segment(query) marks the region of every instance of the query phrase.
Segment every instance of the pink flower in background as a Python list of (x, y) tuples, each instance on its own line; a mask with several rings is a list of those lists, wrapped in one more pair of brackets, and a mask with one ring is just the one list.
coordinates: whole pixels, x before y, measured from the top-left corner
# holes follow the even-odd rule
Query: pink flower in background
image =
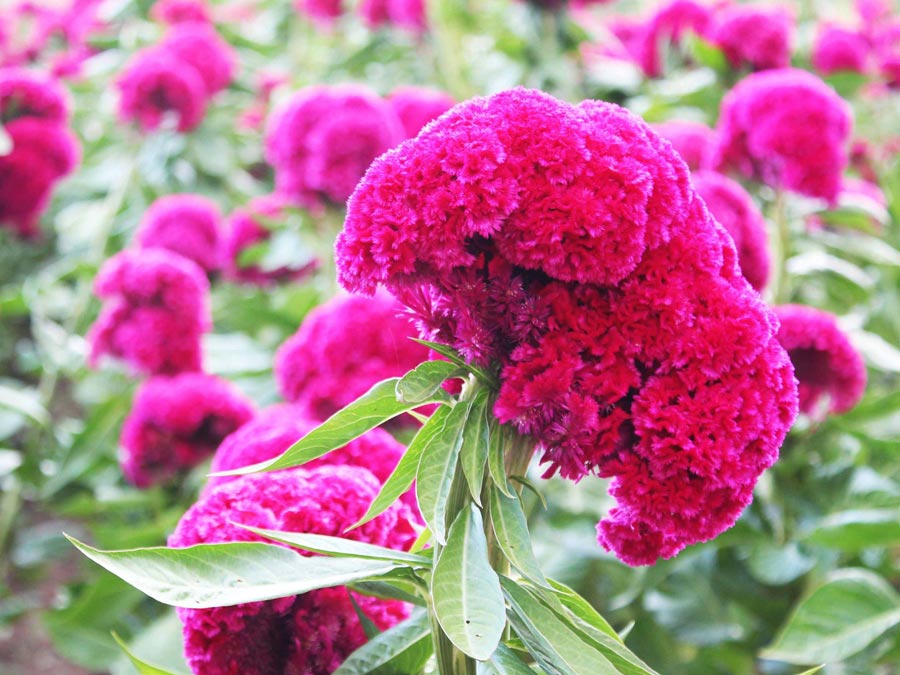
[(651, 125), (654, 131), (670, 142), (681, 157), (692, 171), (708, 167), (713, 158), (716, 142), (715, 131), (703, 123), (679, 120), (671, 120)]
[(404, 86), (394, 89), (388, 97), (388, 102), (401, 122), (407, 138), (411, 138), (417, 135), (424, 126), (447, 111), (455, 105), (454, 99), (448, 94), (439, 90), (412, 86)]
[(326, 26), (330, 26), (335, 20), (341, 16), (344, 10), (343, 4), (343, 0), (292, 0), (297, 11), (308, 16), (312, 20), (318, 24)]
[[(328, 675), (367, 640), (352, 601), (381, 631), (391, 627), (409, 616), (407, 604), (352, 593), (340, 586), (268, 601), (207, 609), (177, 609), (183, 628), (186, 660), (196, 675), (280, 675)], [(236, 523), (274, 530), (335, 536), (406, 551), (417, 537), (410, 509), (398, 502), (377, 518), (349, 533), (344, 530), (363, 516), (380, 486), (374, 475), (361, 467), (324, 466), (316, 468), (242, 476), (205, 493), (184, 515), (169, 540), (170, 547), (186, 547), (194, 544), (262, 540)]]
[(362, 0), (358, 10), (363, 19), (369, 27), (376, 28), (387, 24), (399, 27), (412, 32), (423, 32), (427, 26), (425, 0)]
[(161, 197), (151, 204), (144, 215), (135, 236), (137, 243), (143, 248), (160, 248), (169, 250), (191, 260), (209, 273), (219, 268), (219, 242), (222, 225), (222, 215), (217, 206), (212, 200), (197, 194), (174, 194)]
[(134, 121), (145, 131), (155, 130), (162, 124), (165, 117), (170, 115), (176, 119), (178, 132), (189, 132), (198, 126), (205, 116), (207, 99), (206, 86), (200, 74), (194, 69), (185, 65), (168, 52), (156, 47), (137, 52), (127, 65), (116, 83), (120, 91), (119, 116), (123, 121)]
[(865, 72), (871, 49), (869, 42), (862, 34), (857, 31), (830, 24), (823, 24), (818, 30), (812, 52), (812, 63), (816, 70), (826, 76), (838, 72)]
[(204, 84), (206, 95), (210, 97), (228, 86), (233, 77), (236, 64), (236, 54), (229, 44), (222, 39), (211, 25), (194, 22), (188, 22), (170, 26), (158, 48), (180, 63), (182, 68), (191, 68), (198, 73)]
[(70, 115), (70, 106), (68, 94), (58, 82), (42, 74), (20, 68), (13, 67), (9, 68), (0, 68), (0, 123), (6, 124), (21, 117), (36, 118), (62, 125), (68, 123)]
[(726, 7), (716, 14), (714, 25), (709, 36), (712, 42), (721, 48), (734, 69), (747, 66), (755, 70), (790, 67), (794, 23), (794, 18), (788, 10), (783, 7), (735, 4)]
[(848, 145), (852, 124), (852, 112), (849, 106), (834, 90), (813, 74), (799, 69), (782, 69), (754, 73), (739, 82), (723, 99), (718, 127), (719, 144), (715, 164), (721, 170), (735, 170), (744, 176), (761, 181), (771, 186), (833, 201), (839, 192), (842, 173), (848, 162)]
[(212, 23), (210, 7), (204, 0), (157, 0), (152, 6), (150, 14), (154, 20), (170, 25), (187, 22)]
[(658, 9), (643, 26), (634, 40), (633, 47), (636, 52), (636, 60), (648, 77), (657, 77), (663, 74), (663, 56), (666, 49), (679, 46), (686, 35), (691, 33), (706, 37), (712, 26), (712, 11), (707, 5), (691, 0), (672, 0)]
[(340, 204), (347, 199), (373, 160), (404, 138), (403, 126), (388, 104), (367, 88), (357, 85), (319, 85), (304, 89), (294, 94), (269, 120), (265, 140), (266, 159), (275, 169), (276, 190), (287, 198), (305, 205), (317, 204), (323, 199)]
[(760, 292), (765, 288), (770, 274), (770, 260), (765, 220), (749, 194), (739, 183), (715, 171), (700, 171), (693, 174), (693, 184), (699, 196), (703, 198), (710, 212), (718, 223), (722, 225), (732, 238), (738, 254), (738, 262), (743, 275), (754, 289)]
[(231, 281), (255, 284), (264, 286), (279, 283), (301, 280), (310, 276), (317, 268), (319, 264), (318, 259), (311, 259), (296, 266), (265, 269), (256, 262), (243, 263), (241, 259), (245, 252), (252, 247), (269, 241), (272, 233), (263, 220), (278, 221), (284, 217), (285, 201), (278, 195), (269, 195), (252, 200), (244, 207), (235, 210), (228, 218), (221, 241), (220, 261), (224, 276)]
[(777, 337), (782, 346), (788, 353), (799, 381), (799, 403), (801, 411), (816, 418), (824, 417), (827, 413), (838, 414), (847, 412), (857, 404), (864, 394), (866, 383), (866, 369), (862, 358), (838, 326), (835, 315), (810, 307), (798, 305), (785, 305), (774, 308), (781, 324)]
[(120, 462), (126, 479), (135, 486), (143, 488), (168, 482), (194, 467), (213, 454), (223, 439), (253, 417), (253, 405), (229, 383), (217, 377), (200, 373), (183, 373), (172, 377), (158, 376), (146, 380), (137, 391), (131, 411), (126, 419), (122, 430)]
[[(275, 358), (275, 376), (283, 397), (308, 411), (311, 416), (324, 419), (362, 395), (381, 380), (402, 375), (429, 358), (429, 349), (409, 339), (416, 336), (415, 328), (399, 303), (386, 293), (379, 293), (372, 297), (356, 296), (338, 296), (311, 311), (297, 332), (280, 347)], [(341, 346), (354, 345), (352, 351)]]
[(208, 302), (209, 285), (203, 270), (186, 258), (162, 249), (124, 250), (105, 262), (95, 279), (94, 286), (96, 295), (104, 300), (103, 308), (87, 336), (91, 347), (89, 363), (94, 366), (103, 355), (123, 360), (136, 371), (149, 374), (175, 374), (180, 372), (201, 370), (201, 335), (212, 327)]
[(599, 542), (629, 564), (649, 564), (729, 528), (749, 501), (757, 478), (777, 457), (779, 447), (796, 414), (797, 393), (790, 362), (774, 337), (778, 322), (740, 275), (732, 239), (713, 219), (691, 185), (686, 164), (641, 119), (612, 104), (591, 100), (574, 107), (535, 91), (518, 89), (468, 101), (374, 162), (350, 200), (347, 220), (336, 246), (339, 277), (347, 289), (371, 293), (381, 283), (415, 312), (423, 335), (458, 348), (467, 358), (499, 372), (500, 389), (494, 412), (499, 420), (536, 439), (548, 471), (576, 480), (591, 474), (609, 478), (617, 505), (598, 527)]

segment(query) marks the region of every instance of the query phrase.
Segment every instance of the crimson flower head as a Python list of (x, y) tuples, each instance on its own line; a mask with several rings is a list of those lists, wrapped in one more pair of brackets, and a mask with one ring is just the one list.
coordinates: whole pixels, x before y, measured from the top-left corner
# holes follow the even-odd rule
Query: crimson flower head
[(427, 20), (424, 0), (363, 0), (359, 7), (359, 12), (366, 24), (373, 29), (385, 25), (393, 25), (415, 33), (420, 33), (427, 28)]
[(723, 99), (717, 131), (719, 139), (715, 164), (721, 169), (734, 169), (744, 176), (761, 181), (771, 186), (833, 201), (840, 191), (842, 173), (848, 162), (847, 150), (852, 124), (851, 108), (834, 90), (813, 74), (799, 69), (779, 69), (754, 73), (739, 82)]
[[(346, 587), (334, 587), (285, 598), (210, 609), (177, 609), (183, 628), (186, 660), (196, 675), (329, 675), (354, 651), (367, 641), (354, 604), (382, 631), (409, 617), (409, 606), (396, 600), (383, 600), (350, 592)], [(368, 470), (352, 466), (321, 466), (316, 468), (246, 475), (207, 491), (184, 515), (169, 540), (169, 547), (187, 547), (195, 544), (263, 540), (237, 524), (274, 530), (335, 536), (405, 551), (417, 537), (409, 507), (398, 501), (379, 517), (352, 531), (345, 530), (364, 515), (381, 486)]]
[(0, 123), (5, 124), (20, 118), (34, 118), (66, 125), (70, 116), (70, 106), (68, 96), (63, 87), (56, 81), (38, 73), (16, 67), (0, 68)]
[(197, 465), (212, 454), (223, 439), (252, 418), (253, 405), (229, 383), (217, 377), (200, 373), (183, 373), (172, 377), (162, 376), (151, 377), (143, 383), (136, 393), (131, 411), (122, 428), (120, 462), (127, 481), (138, 487), (143, 488), (167, 482)]
[(124, 250), (105, 262), (94, 281), (95, 294), (105, 301), (99, 317), (89, 331), (88, 338), (91, 345), (90, 362), (93, 366), (104, 355), (120, 358), (137, 371), (149, 374), (171, 374), (202, 369), (201, 336), (212, 326), (208, 302), (209, 285), (203, 270), (186, 258), (162, 249)]
[(770, 262), (765, 220), (749, 193), (737, 182), (715, 171), (706, 170), (693, 173), (693, 184), (699, 196), (703, 199), (712, 215), (725, 229), (732, 238), (738, 254), (738, 262), (743, 275), (754, 289), (760, 292), (765, 288), (770, 275)]
[[(370, 298), (361, 296), (339, 296), (311, 311), (297, 332), (282, 345), (276, 354), (274, 372), (281, 392), (285, 399), (295, 403), (314, 417), (324, 419), (362, 395), (378, 382), (389, 377), (401, 376), (429, 358), (429, 349), (409, 339), (417, 334), (402, 305), (386, 293), (379, 293)], [(349, 350), (342, 347), (353, 343), (355, 349)]]
[(417, 314), (422, 332), (497, 373), (499, 384), (494, 416), (537, 441), (548, 471), (576, 480), (592, 474), (609, 478), (617, 505), (598, 526), (599, 542), (629, 564), (648, 564), (717, 535), (732, 524), (751, 499), (756, 478), (776, 460), (779, 447), (796, 414), (797, 393), (790, 362), (775, 338), (777, 321), (740, 274), (732, 241), (693, 190), (686, 165), (673, 149), (636, 116), (613, 104), (589, 100), (573, 107), (537, 91), (518, 89), (463, 103), (375, 162), (349, 201), (346, 225), (337, 242), (338, 276), (347, 289), (370, 293), (381, 283)]
[(681, 157), (692, 171), (708, 167), (713, 157), (716, 143), (715, 131), (703, 123), (680, 120), (670, 120), (652, 125), (655, 132), (670, 142)]
[(197, 127), (205, 115), (207, 99), (206, 86), (202, 77), (195, 69), (181, 62), (168, 51), (154, 47), (137, 52), (127, 65), (116, 83), (120, 91), (119, 116), (123, 121), (134, 121), (145, 131), (155, 130), (162, 124), (165, 116), (170, 115), (177, 119), (178, 132), (188, 132)]
[(298, 12), (304, 14), (317, 24), (324, 26), (330, 26), (335, 20), (341, 16), (344, 10), (344, 6), (343, 0), (293, 0), (293, 4)]
[(712, 12), (709, 7), (694, 0), (672, 0), (666, 4), (658, 8), (646, 23), (642, 25), (631, 43), (631, 48), (638, 63), (648, 77), (657, 77), (663, 74), (663, 62), (661, 57), (665, 49), (679, 46), (686, 35), (691, 33), (706, 37), (712, 26)]
[(141, 248), (161, 248), (171, 251), (191, 260), (208, 272), (218, 269), (219, 263), (219, 244), (222, 215), (214, 202), (206, 197), (194, 194), (174, 194), (158, 198), (146, 211), (136, 234), (136, 239)]
[(785, 305), (774, 308), (781, 324), (777, 337), (782, 346), (788, 353), (799, 381), (799, 403), (801, 411), (818, 419), (828, 413), (839, 414), (847, 412), (857, 404), (864, 394), (867, 377), (865, 365), (862, 358), (839, 327), (835, 316), (822, 310), (800, 305)]
[(193, 69), (200, 76), (205, 88), (206, 95), (210, 96), (227, 87), (233, 78), (236, 62), (236, 56), (229, 44), (222, 39), (210, 24), (196, 22), (182, 22), (170, 27), (158, 47), (185, 67)]
[(866, 69), (871, 50), (871, 46), (865, 35), (857, 31), (832, 24), (823, 24), (818, 30), (813, 47), (812, 56), (812, 63), (816, 70), (826, 76), (840, 71), (864, 73)]
[(401, 86), (392, 91), (388, 98), (388, 102), (401, 122), (407, 138), (413, 138), (427, 124), (441, 115), (455, 105), (454, 99), (448, 94), (443, 91), (413, 86)]
[(782, 7), (771, 7), (740, 4), (734, 4), (726, 7), (717, 14), (714, 27), (710, 35), (711, 40), (723, 50), (733, 68), (747, 66), (755, 70), (790, 67), (792, 37), (794, 26), (794, 19), (790, 12)]
[(275, 168), (276, 190), (289, 198), (306, 205), (317, 204), (323, 199), (339, 204), (345, 202), (372, 161), (404, 138), (403, 127), (388, 103), (363, 86), (353, 85), (321, 86), (308, 87), (296, 93), (268, 121), (265, 142), (266, 159)]
[(211, 23), (210, 6), (203, 0), (157, 0), (153, 5), (150, 13), (152, 18), (162, 23), (171, 25), (188, 22)]

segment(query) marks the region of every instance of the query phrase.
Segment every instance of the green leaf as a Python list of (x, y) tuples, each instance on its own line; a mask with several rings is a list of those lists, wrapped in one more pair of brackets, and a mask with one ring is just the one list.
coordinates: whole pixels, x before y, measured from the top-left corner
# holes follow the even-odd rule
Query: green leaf
[(418, 566), (430, 567), (432, 563), (430, 558), (363, 542), (331, 536), (308, 533), (284, 532), (258, 528), (237, 523), (233, 523), (258, 535), (302, 549), (335, 557), (347, 557), (361, 559), (378, 560)]
[(451, 362), (472, 373), (484, 382), (496, 387), (497, 381), (493, 375), (486, 371), (472, 364), (466, 362), (458, 352), (450, 346), (439, 343), (414, 338), (410, 338), (416, 342), (447, 358)]
[(491, 424), (489, 432), (489, 449), (488, 462), (489, 472), (493, 482), (500, 490), (503, 494), (509, 497), (516, 496), (516, 493), (509, 487), (506, 473), (505, 454), (506, 447), (505, 444), (505, 434), (503, 428), (495, 424)]
[(533, 552), (525, 515), (518, 497), (507, 497), (495, 486), (490, 487), (490, 520), (499, 545), (507, 559), (524, 577), (536, 584), (547, 587), (547, 582), (542, 573)]
[(434, 612), (443, 630), (456, 647), (469, 656), (482, 661), (490, 657), (499, 643), (506, 625), (504, 600), (497, 574), (490, 566), (481, 513), (473, 504), (459, 513), (451, 527), (446, 545), (435, 564), (432, 581), (432, 592)]
[(446, 541), (447, 524), (446, 519), (446, 510), (451, 487), (456, 471), (463, 431), (470, 408), (470, 402), (459, 402), (451, 409), (441, 430), (433, 435), (423, 449), (416, 476), (416, 494), (421, 514), (434, 535), (435, 539), (443, 545)]
[(24, 389), (19, 390), (5, 385), (0, 384), (0, 408), (5, 408), (32, 420), (41, 426), (46, 426), (50, 421), (50, 415), (40, 402), (36, 391)]
[(356, 528), (370, 521), (385, 511), (407, 491), (415, 480), (416, 474), (424, 448), (431, 443), (436, 436), (442, 433), (444, 425), (452, 408), (445, 406), (440, 406), (420, 429), (406, 450), (395, 468), (379, 491), (366, 513), (359, 521), (351, 526), (348, 531)]
[(387, 379), (373, 386), (366, 394), (333, 415), (315, 429), (294, 444), (278, 457), (250, 466), (214, 474), (218, 476), (240, 475), (262, 471), (270, 471), (298, 466), (323, 456), (335, 448), (341, 447), (372, 429), (397, 416), (413, 408), (429, 402), (440, 402), (436, 399), (411, 404), (398, 402), (394, 391), (400, 378)]
[(624, 645), (623, 639), (597, 610), (574, 590), (562, 583), (552, 579), (547, 579), (553, 590), (554, 594), (565, 608), (582, 621), (612, 638)]
[[(451, 362), (440, 360), (433, 360), (424, 362), (411, 371), (405, 374), (397, 383), (395, 393), (398, 401), (406, 403), (416, 403), (432, 399), (436, 393), (446, 394), (442, 388), (442, 384), (448, 379), (464, 371), (459, 366)], [(449, 395), (445, 395), (445, 400), (449, 400)]]
[(421, 670), (432, 653), (432, 644), (430, 634), (430, 622), (426, 612), (417, 611), (408, 619), (373, 638), (350, 655), (332, 675), (413, 675)]
[(576, 631), (530, 593), (510, 579), (501, 577), (501, 585), (510, 605), (508, 616), (513, 627), (539, 665), (550, 675), (620, 675), (618, 671), (608, 659), (600, 653)]
[(838, 662), (859, 652), (900, 622), (900, 598), (888, 582), (869, 570), (851, 568), (833, 571), (823, 583), (803, 599), (771, 645), (761, 652), (761, 657), (801, 665), (824, 662)]
[(538, 488), (533, 481), (524, 476), (516, 475), (510, 476), (510, 480), (515, 481), (533, 493), (541, 503), (545, 511), (548, 507), (546, 499), (542, 492)]
[(816, 667), (806, 670), (797, 675), (814, 675), (819, 672), (826, 666), (821, 665)]
[(534, 675), (534, 671), (519, 658), (512, 649), (501, 643), (488, 661), (490, 670), (496, 675)]
[(381, 576), (399, 568), (396, 563), (372, 560), (326, 558), (321, 556), (305, 557), (294, 551), (274, 544), (246, 543), (203, 544), (186, 548), (153, 547), (114, 551), (102, 551), (66, 536), (87, 557), (159, 602), (179, 607), (200, 608), (227, 606), (300, 594), (321, 588), (332, 587)]
[(463, 431), (462, 444), (460, 450), (460, 461), (472, 498), (481, 507), (481, 494), (486, 467), (489, 445), (489, 421), (487, 417), (490, 413), (487, 390), (480, 390), (473, 401), (467, 422)]
[(815, 529), (808, 534), (805, 539), (820, 545), (847, 551), (855, 552), (869, 547), (886, 546), (900, 542), (900, 511), (892, 509), (867, 509), (865, 510), (852, 510), (831, 514), (821, 520)]
[(350, 584), (349, 587), (356, 592), (365, 595), (386, 599), (394, 599), (409, 603), (418, 606), (425, 607), (425, 602), (422, 597), (400, 587), (401, 584), (408, 586), (411, 590), (415, 587), (411, 584), (405, 584), (400, 580), (392, 580), (390, 581), (367, 581)]
[(142, 660), (130, 650), (125, 642), (114, 632), (112, 632), (112, 637), (135, 667), (139, 675), (177, 675), (170, 671), (148, 664)]
[(354, 610), (368, 641), (372, 639), (381, 633), (380, 629), (377, 626), (365, 613), (360, 607), (358, 603), (352, 594), (348, 594)]

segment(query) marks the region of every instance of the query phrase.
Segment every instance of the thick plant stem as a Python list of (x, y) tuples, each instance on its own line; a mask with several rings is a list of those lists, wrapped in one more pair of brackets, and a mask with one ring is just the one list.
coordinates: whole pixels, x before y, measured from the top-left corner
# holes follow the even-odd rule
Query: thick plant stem
[(777, 277), (773, 300), (775, 304), (783, 304), (789, 301), (791, 292), (787, 270), (787, 264), (791, 254), (791, 239), (790, 226), (787, 208), (786, 197), (784, 191), (778, 190), (773, 205), (772, 217), (776, 226), (778, 257)]

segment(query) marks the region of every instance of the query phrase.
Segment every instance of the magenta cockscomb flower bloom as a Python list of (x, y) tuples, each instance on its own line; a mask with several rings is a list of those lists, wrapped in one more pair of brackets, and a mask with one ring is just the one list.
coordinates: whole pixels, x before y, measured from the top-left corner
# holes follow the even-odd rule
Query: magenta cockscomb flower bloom
[(201, 335), (212, 327), (208, 301), (209, 285), (203, 270), (186, 258), (162, 249), (124, 250), (105, 262), (94, 281), (95, 294), (105, 301), (100, 315), (87, 335), (91, 345), (90, 362), (94, 366), (102, 356), (111, 356), (125, 361), (136, 371), (151, 374), (175, 374), (180, 372), (202, 370)]
[[(339, 296), (311, 311), (297, 332), (280, 347), (275, 358), (275, 376), (283, 397), (307, 410), (312, 416), (324, 419), (362, 395), (378, 382), (389, 377), (401, 376), (429, 358), (428, 349), (410, 339), (416, 336), (416, 331), (402, 305), (385, 292), (372, 297), (352, 296)], [(353, 344), (355, 349), (347, 350), (340, 346)]]
[(867, 376), (863, 359), (837, 324), (835, 316), (822, 310), (800, 305), (785, 305), (774, 308), (781, 324), (777, 336), (782, 347), (787, 351), (799, 382), (799, 403), (801, 411), (816, 418), (824, 417), (827, 413), (838, 414), (847, 412), (857, 404), (864, 394)]
[(707, 168), (712, 160), (715, 151), (716, 141), (715, 131), (703, 123), (680, 120), (670, 120), (652, 125), (655, 132), (670, 142), (692, 171)]
[(184, 373), (174, 376), (156, 376), (145, 381), (136, 393), (131, 411), (122, 428), (120, 462), (127, 481), (140, 488), (168, 482), (192, 468), (214, 453), (221, 441), (253, 417), (253, 405), (228, 382), (217, 377), (200, 373)]
[[(218, 448), (212, 461), (211, 472), (227, 471), (262, 462), (277, 457), (319, 425), (320, 421), (310, 419), (301, 408), (293, 405), (281, 404), (263, 411), (255, 418), (227, 437)], [(382, 485), (396, 466), (404, 451), (404, 447), (387, 432), (381, 429), (375, 429), (318, 459), (304, 464), (304, 470), (326, 465), (363, 467), (372, 473)], [(234, 480), (234, 476), (211, 476), (205, 489), (209, 491), (224, 483)], [(415, 509), (415, 494), (411, 491), (404, 495), (404, 501)]]
[[(329, 675), (355, 650), (367, 641), (353, 602), (380, 629), (385, 630), (406, 618), (410, 610), (404, 603), (351, 593), (344, 587), (335, 587), (275, 600), (208, 609), (177, 609), (183, 628), (186, 660), (196, 675)], [(262, 540), (237, 524), (276, 530), (335, 536), (406, 551), (417, 537), (409, 507), (398, 502), (377, 518), (351, 532), (344, 531), (362, 517), (380, 488), (377, 479), (363, 467), (325, 466), (316, 468), (242, 476), (203, 494), (198, 502), (188, 510), (169, 539), (170, 547), (186, 547), (194, 544)]]
[(448, 94), (440, 90), (411, 86), (403, 86), (395, 89), (388, 97), (388, 102), (401, 122), (405, 131), (405, 137), (410, 138), (415, 137), (424, 126), (447, 111), (455, 105), (454, 99)]
[(8, 227), (23, 237), (33, 237), (39, 234), (38, 223), (49, 202), (52, 190), (57, 181), (74, 170), (80, 159), (80, 147), (75, 137), (63, 126), (55, 122), (37, 117), (18, 117), (5, 125), (5, 130), (11, 140), (12, 148), (10, 152), (0, 156), (0, 227)]
[(862, 73), (866, 71), (871, 48), (868, 39), (858, 31), (831, 24), (823, 24), (818, 30), (813, 47), (812, 56), (812, 63), (816, 70), (824, 75), (829, 75), (839, 71)]
[(162, 23), (171, 25), (188, 22), (212, 23), (210, 7), (204, 0), (157, 0), (153, 5), (150, 14), (153, 19)]
[(717, 14), (710, 35), (711, 41), (722, 49), (733, 68), (749, 67), (754, 70), (761, 70), (790, 67), (794, 24), (794, 19), (790, 12), (782, 7), (735, 4), (726, 7)]
[(174, 194), (158, 198), (146, 211), (135, 236), (137, 243), (143, 248), (161, 248), (171, 251), (191, 260), (209, 273), (219, 268), (220, 231), (222, 227), (222, 215), (216, 204), (208, 198), (194, 194)]
[(680, 45), (686, 35), (692, 33), (699, 36), (707, 36), (712, 24), (712, 12), (709, 6), (692, 0), (672, 0), (666, 4), (658, 8), (645, 24), (643, 24), (637, 36), (632, 43), (637, 62), (648, 77), (657, 77), (663, 74), (664, 55), (666, 50)]
[(344, 13), (344, 4), (343, 0), (293, 0), (293, 4), (298, 12), (307, 16), (318, 25), (329, 26)]
[(424, 0), (363, 0), (360, 5), (358, 11), (367, 25), (372, 28), (388, 25), (396, 26), (412, 32), (421, 32), (426, 29), (427, 21)]
[(267, 127), (265, 142), (266, 159), (275, 168), (276, 189), (287, 197), (304, 204), (317, 204), (322, 199), (341, 204), (347, 199), (372, 161), (404, 138), (402, 125), (388, 103), (366, 88), (358, 85), (323, 86), (308, 87), (296, 93), (272, 116)]
[(729, 528), (749, 501), (758, 475), (775, 461), (779, 447), (796, 413), (797, 395), (790, 362), (774, 337), (778, 322), (740, 275), (733, 243), (693, 191), (687, 167), (672, 148), (637, 117), (612, 104), (590, 100), (574, 107), (535, 91), (519, 89), (463, 103), (373, 164), (350, 200), (346, 225), (337, 242), (338, 277), (348, 289), (370, 293), (382, 283), (416, 313), (424, 335), (459, 349), (464, 356), (498, 372), (500, 387), (494, 415), (537, 441), (549, 471), (576, 480), (591, 474), (611, 478), (611, 493), (619, 503), (599, 525), (599, 542), (629, 564), (649, 564)]
[(230, 45), (222, 39), (211, 25), (195, 22), (183, 22), (170, 27), (158, 47), (181, 64), (182, 68), (192, 68), (200, 77), (204, 84), (206, 95), (210, 97), (228, 86), (233, 77), (236, 64), (236, 55)]
[(272, 233), (264, 221), (277, 221), (284, 217), (285, 201), (281, 196), (274, 194), (254, 199), (244, 207), (236, 210), (229, 216), (221, 241), (220, 261), (224, 277), (234, 282), (254, 284), (264, 286), (280, 283), (301, 280), (310, 276), (318, 267), (319, 261), (314, 259), (296, 266), (265, 269), (255, 262), (243, 263), (241, 259), (244, 252), (255, 245), (268, 241)]
[(137, 52), (127, 65), (117, 82), (120, 91), (119, 116), (123, 121), (135, 121), (143, 130), (152, 131), (160, 126), (166, 116), (172, 116), (177, 122), (177, 131), (188, 132), (197, 127), (205, 115), (207, 99), (206, 86), (200, 74), (193, 68), (179, 61), (169, 52), (155, 47)]
[(0, 68), (0, 123), (5, 124), (20, 118), (34, 118), (65, 125), (70, 118), (70, 106), (67, 92), (59, 83), (41, 74), (20, 68)]
[(723, 99), (718, 127), (719, 144), (715, 164), (721, 169), (734, 169), (745, 176), (759, 180), (771, 186), (833, 201), (840, 190), (841, 176), (848, 161), (847, 150), (852, 124), (852, 113), (849, 106), (834, 90), (813, 74), (799, 69), (782, 69), (754, 73), (737, 84)]
[(732, 238), (738, 254), (738, 262), (743, 275), (754, 289), (760, 292), (765, 288), (770, 275), (770, 260), (765, 220), (749, 193), (737, 182), (717, 172), (708, 170), (693, 173), (693, 184), (699, 196), (703, 198), (709, 210), (717, 222), (721, 224)]

